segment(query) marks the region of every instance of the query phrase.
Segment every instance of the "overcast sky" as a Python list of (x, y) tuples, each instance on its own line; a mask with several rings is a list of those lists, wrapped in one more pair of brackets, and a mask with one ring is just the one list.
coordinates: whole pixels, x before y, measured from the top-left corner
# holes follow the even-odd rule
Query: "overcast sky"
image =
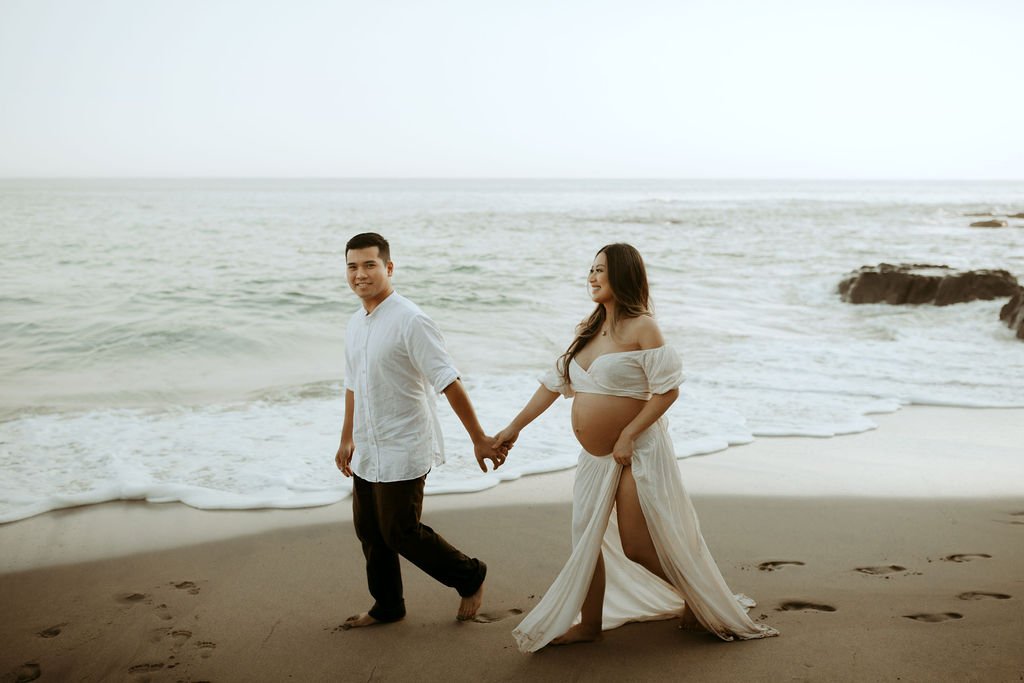
[(1024, 3), (1019, 0), (796, 0), (733, 2), (564, 0), (500, 2), (484, 0), (165, 0), (0, 0), (0, 176), (473, 177), (1024, 178)]

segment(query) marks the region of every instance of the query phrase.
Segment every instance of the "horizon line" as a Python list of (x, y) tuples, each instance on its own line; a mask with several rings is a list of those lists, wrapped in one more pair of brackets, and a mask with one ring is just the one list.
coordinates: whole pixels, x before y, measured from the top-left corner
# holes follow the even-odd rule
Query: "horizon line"
[(1024, 177), (942, 178), (856, 177), (743, 176), (688, 177), (684, 176), (347, 176), (317, 176), (177, 175), (140, 175), (136, 176), (104, 175), (0, 175), (0, 181), (72, 180), (77, 181), (165, 181), (210, 180), (254, 181), (261, 180), (286, 181), (508, 181), (736, 181), (753, 181), (762, 182), (779, 181), (820, 182), (1024, 182)]

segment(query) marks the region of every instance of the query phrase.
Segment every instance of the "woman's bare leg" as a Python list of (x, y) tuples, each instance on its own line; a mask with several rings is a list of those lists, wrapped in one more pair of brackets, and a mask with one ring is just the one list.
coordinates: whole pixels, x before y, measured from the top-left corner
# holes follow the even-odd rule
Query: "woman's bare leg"
[(623, 467), (616, 493), (616, 507), (618, 526), (624, 552), (629, 559), (642, 565), (649, 571), (668, 583), (668, 579), (661, 565), (641, 507), (635, 481), (630, 467)]
[[(641, 507), (635, 481), (630, 467), (624, 467), (621, 473), (616, 496), (616, 506), (620, 537), (622, 541), (623, 549), (629, 559), (643, 566), (649, 571), (670, 584), (661, 564)], [(681, 617), (681, 628), (689, 630), (703, 630), (687, 604)]]
[(599, 553), (593, 576), (581, 610), (581, 622), (571, 628), (563, 634), (551, 641), (551, 645), (563, 645), (581, 642), (592, 642), (600, 639), (602, 634), (603, 605), (605, 589), (605, 572), (603, 556)]

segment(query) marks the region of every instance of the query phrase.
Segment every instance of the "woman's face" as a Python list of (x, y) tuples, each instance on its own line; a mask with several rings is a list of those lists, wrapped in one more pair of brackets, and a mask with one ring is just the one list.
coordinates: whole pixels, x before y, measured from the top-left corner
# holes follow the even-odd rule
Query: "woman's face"
[(590, 294), (593, 302), (602, 304), (610, 302), (614, 300), (614, 295), (608, 277), (608, 270), (606, 254), (602, 252), (596, 256), (590, 269), (588, 281), (590, 288)]

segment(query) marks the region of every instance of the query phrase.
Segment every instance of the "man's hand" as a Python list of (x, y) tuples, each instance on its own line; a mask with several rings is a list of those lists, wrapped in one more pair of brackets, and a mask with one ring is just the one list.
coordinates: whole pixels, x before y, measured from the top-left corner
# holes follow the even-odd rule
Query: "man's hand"
[(351, 477), (353, 473), (350, 467), (350, 464), (355, 450), (353, 441), (347, 440), (343, 440), (336, 454), (335, 460), (337, 467), (345, 477)]
[(493, 436), (493, 446), (496, 448), (504, 448), (506, 454), (514, 445), (519, 435), (519, 430), (513, 428), (511, 424)]
[(474, 440), (474, 454), (482, 472), (488, 472), (485, 460), (492, 460), (494, 470), (498, 469), (504, 462), (509, 449), (501, 446), (495, 448), (494, 441), (494, 437), (487, 436), (483, 436), (478, 439)]

